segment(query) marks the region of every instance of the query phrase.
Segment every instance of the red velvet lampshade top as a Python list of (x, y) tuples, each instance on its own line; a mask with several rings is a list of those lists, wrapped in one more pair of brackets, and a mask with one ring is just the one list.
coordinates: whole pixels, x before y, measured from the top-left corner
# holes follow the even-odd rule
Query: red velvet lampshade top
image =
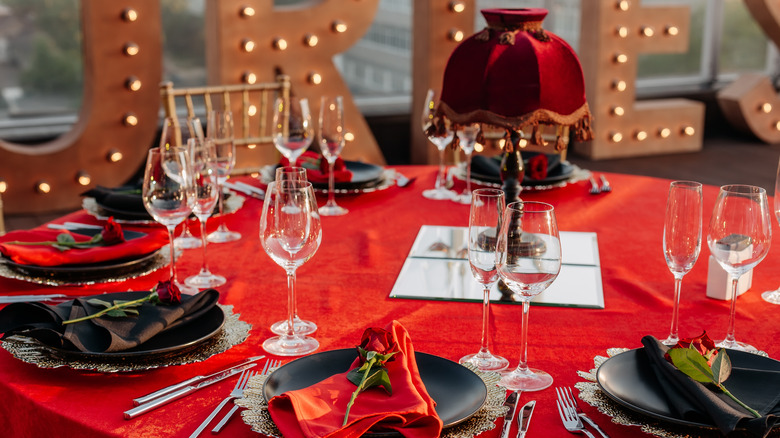
[(480, 122), (512, 130), (533, 126), (536, 133), (539, 124), (571, 127), (577, 140), (591, 139), (590, 120), (591, 116), (586, 99), (582, 68), (576, 55), (570, 46), (559, 37), (542, 29), (542, 22), (548, 11), (540, 8), (519, 9), (487, 9), (481, 11), (487, 22), (487, 28), (463, 41), (452, 53), (446, 66), (438, 112), (456, 124)]

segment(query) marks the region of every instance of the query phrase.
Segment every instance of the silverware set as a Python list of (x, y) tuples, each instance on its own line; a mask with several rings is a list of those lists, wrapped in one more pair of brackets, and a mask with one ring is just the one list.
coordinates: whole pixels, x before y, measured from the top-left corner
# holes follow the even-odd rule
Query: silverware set
[(594, 195), (604, 193), (608, 193), (612, 191), (612, 187), (608, 180), (606, 179), (605, 175), (601, 174), (600, 177), (601, 184), (598, 183), (594, 175), (590, 174), (589, 181), (591, 185), (589, 192)]
[[(522, 391), (516, 390), (509, 394), (504, 404), (509, 408), (504, 417), (504, 421), (500, 438), (507, 438), (517, 410), (517, 405)], [(536, 401), (532, 400), (525, 404), (517, 415), (518, 430), (516, 438), (522, 438), (526, 435)]]
[(583, 420), (596, 430), (603, 438), (609, 438), (607, 434), (600, 429), (598, 425), (581, 410), (570, 388), (566, 387), (556, 387), (557, 400), (556, 403), (562, 421), (565, 428), (572, 433), (580, 433), (592, 438), (596, 438), (584, 427)]

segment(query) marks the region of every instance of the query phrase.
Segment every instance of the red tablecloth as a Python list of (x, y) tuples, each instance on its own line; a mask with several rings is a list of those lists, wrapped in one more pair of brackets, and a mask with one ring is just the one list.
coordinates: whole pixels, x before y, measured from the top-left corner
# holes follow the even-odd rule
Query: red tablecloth
[[(188, 436), (234, 385), (234, 380), (222, 382), (131, 421), (124, 420), (121, 413), (131, 407), (131, 399), (188, 377), (208, 373), (262, 351), (261, 344), (270, 334), (269, 325), (285, 316), (286, 280), (284, 273), (263, 251), (257, 237), (261, 201), (249, 197), (241, 210), (225, 218), (228, 227), (244, 234), (239, 242), (209, 245), (210, 270), (226, 276), (229, 283), (220, 289), (223, 303), (234, 305), (242, 319), (254, 325), (247, 342), (201, 363), (130, 374), (100, 374), (66, 369), (43, 369), (17, 360), (3, 350), (0, 354), (0, 432), (8, 437)], [(316, 255), (298, 270), (299, 314), (316, 322), (320, 328), (315, 335), (324, 350), (353, 347), (366, 327), (384, 325), (396, 318), (410, 331), (416, 350), (454, 359), (476, 351), (480, 342), (481, 304), (387, 298), (421, 225), (467, 226), (469, 206), (424, 199), (420, 193), (434, 185), (435, 167), (401, 166), (396, 169), (417, 180), (411, 186), (337, 198), (350, 213), (340, 217), (323, 217), (323, 241)], [(523, 199), (547, 201), (556, 207), (560, 230), (597, 232), (606, 309), (600, 310), (533, 306), (530, 315), (529, 365), (551, 372), (555, 386), (571, 386), (582, 380), (576, 371), (593, 369), (593, 357), (612, 347), (639, 348), (641, 337), (649, 333), (662, 338), (668, 334), (672, 304), (673, 280), (662, 255), (663, 218), (669, 180), (608, 173), (614, 192), (595, 196), (588, 193), (589, 184), (583, 182), (548, 191), (522, 193)], [(754, 271), (753, 288), (737, 300), (737, 337), (768, 352), (771, 357), (780, 357), (776, 319), (780, 308), (761, 301), (760, 292), (780, 286), (780, 257), (776, 248)], [(728, 303), (705, 297), (708, 251), (705, 240), (698, 263), (683, 281), (680, 329), (682, 336), (697, 335), (705, 328), (715, 339), (724, 336), (728, 318)], [(511, 304), (492, 305), (491, 326), (492, 350), (517, 364), (521, 306)], [(1, 293), (63, 293), (79, 295), (150, 287), (168, 275), (165, 268), (151, 275), (124, 283), (75, 288), (53, 288), (0, 278)], [(520, 401), (538, 400), (528, 437), (568, 436), (557, 415), (554, 389), (522, 394)], [(639, 436), (639, 428), (612, 424), (609, 418), (581, 401), (581, 406), (613, 437)], [(187, 250), (180, 261), (180, 278), (198, 272), (201, 250)], [(237, 417), (220, 434), (225, 437), (250, 437), (256, 435)], [(704, 187), (705, 234), (717, 187)], [(90, 220), (84, 212), (77, 212), (61, 219), (75, 221)], [(501, 419), (494, 430), (481, 436), (498, 437)]]

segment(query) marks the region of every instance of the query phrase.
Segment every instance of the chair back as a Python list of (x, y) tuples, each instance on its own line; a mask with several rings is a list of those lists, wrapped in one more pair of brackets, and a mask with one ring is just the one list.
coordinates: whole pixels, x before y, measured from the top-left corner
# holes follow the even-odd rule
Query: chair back
[(4, 218), (3, 211), (3, 207), (2, 196), (0, 193), (0, 236), (4, 235), (6, 231), (5, 228)]

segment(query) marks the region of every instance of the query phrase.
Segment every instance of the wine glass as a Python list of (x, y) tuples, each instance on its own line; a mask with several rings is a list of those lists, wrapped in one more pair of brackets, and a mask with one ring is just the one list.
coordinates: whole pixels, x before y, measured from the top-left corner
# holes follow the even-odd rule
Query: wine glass
[(558, 229), (553, 206), (545, 203), (517, 201), (506, 206), (496, 252), (498, 273), (500, 277), (522, 302), (522, 320), (520, 360), (518, 367), (513, 371), (503, 373), (499, 384), (510, 390), (537, 391), (549, 387), (553, 380), (549, 374), (541, 370), (529, 368), (527, 364), (527, 350), (528, 316), (531, 299), (546, 289), (558, 276), (561, 266), (561, 249)]
[(179, 147), (169, 147), (168, 149), (162, 148), (153, 148), (148, 153), (145, 167), (142, 194), (144, 206), (151, 216), (158, 222), (167, 228), (170, 241), (170, 280), (178, 285), (183, 293), (193, 293), (198, 291), (180, 284), (176, 280), (174, 236), (175, 227), (187, 218), (192, 211), (188, 199), (191, 189), (192, 180), (189, 174), (189, 158), (185, 148)]
[[(301, 167), (287, 166), (281, 166), (276, 169), (276, 181), (293, 181), (306, 182), (307, 178), (306, 169)], [(301, 319), (298, 314), (297, 305), (297, 297), (293, 297), (293, 321), (295, 333), (303, 335), (314, 333), (317, 329), (317, 325), (311, 321)], [(287, 331), (287, 318), (271, 325), (270, 330), (275, 334), (284, 335)]]
[(688, 273), (696, 262), (701, 249), (702, 227), (702, 186), (699, 182), (687, 181), (673, 181), (670, 186), (665, 216), (663, 239), (663, 249), (666, 262), (674, 277), (674, 300), (671, 326), (669, 335), (662, 343), (666, 345), (675, 346), (679, 340), (678, 329), (679, 303), (683, 276)]
[(236, 161), (236, 154), (232, 112), (227, 110), (209, 111), (207, 122), (206, 138), (213, 140), (216, 156), (215, 162), (218, 175), (218, 200), (219, 222), (218, 228), (207, 236), (208, 241), (214, 243), (222, 243), (234, 241), (241, 238), (241, 233), (229, 230), (224, 223), (223, 193), (222, 186), (234, 168)]
[(328, 202), (320, 209), (320, 214), (326, 216), (334, 216), (347, 214), (348, 210), (338, 205), (335, 200), (335, 192), (334, 165), (342, 150), (345, 144), (344, 133), (343, 100), (341, 96), (330, 98), (323, 96), (321, 100), (321, 105), (319, 117), (320, 141), (320, 147), (324, 158), (328, 161), (329, 169)]
[[(778, 166), (774, 192), (774, 198), (773, 203), (774, 211), (776, 219), (780, 222), (780, 162)], [(762, 298), (766, 301), (773, 304), (780, 304), (780, 288), (768, 291), (762, 293)]]
[(290, 98), (288, 102), (281, 98), (277, 98), (274, 107), (272, 132), (274, 145), (279, 152), (288, 159), (290, 166), (294, 166), (299, 156), (303, 154), (313, 141), (314, 135), (314, 128), (307, 98)]
[[(263, 248), (273, 261), (285, 269), (287, 275), (288, 297), (287, 330), (284, 334), (267, 339), (263, 344), (263, 348), (269, 353), (280, 356), (293, 356), (306, 354), (315, 351), (319, 346), (319, 341), (296, 332), (293, 321), (294, 313), (296, 269), (311, 258), (320, 246), (322, 234), (321, 223), (314, 192), (311, 183), (299, 181), (270, 182), (266, 192), (260, 224), (260, 238)], [(295, 209), (286, 208), (289, 205), (296, 205)]]
[(746, 185), (726, 185), (721, 187), (714, 208), (710, 222), (707, 240), (710, 251), (717, 261), (729, 275), (732, 283), (730, 313), (727, 335), (724, 340), (718, 341), (715, 346), (745, 351), (756, 351), (755, 347), (735, 340), (735, 319), (738, 284), (740, 276), (749, 271), (762, 261), (769, 251), (771, 240), (771, 223), (766, 192), (763, 188)]
[[(166, 117), (163, 124), (160, 141), (160, 146), (164, 148), (174, 147), (178, 146), (185, 147), (189, 138), (198, 138), (202, 141), (204, 136), (201, 124), (199, 118), (184, 118)], [(191, 249), (201, 247), (201, 239), (194, 237), (190, 231), (188, 224), (188, 220), (185, 219), (182, 224), (183, 231), (179, 236), (174, 239), (175, 248), (184, 249)]]
[(448, 121), (443, 119), (439, 121), (444, 132), (439, 132), (435, 111), (434, 90), (429, 89), (426, 96), (425, 105), (422, 115), (422, 128), (427, 137), (436, 147), (439, 152), (439, 169), (435, 184), (435, 188), (423, 191), (423, 196), (429, 199), (438, 200), (452, 200), (456, 195), (456, 193), (446, 188), (445, 148), (453, 141), (454, 134)]
[(466, 186), (463, 192), (454, 198), (455, 201), (464, 204), (470, 204), (472, 199), (471, 196), (471, 158), (476, 145), (476, 141), (480, 128), (480, 123), (473, 123), (461, 126), (460, 128), (456, 130), (456, 134), (459, 140), (459, 146), (466, 156)]
[(461, 357), (460, 363), (471, 363), (483, 371), (498, 371), (507, 368), (509, 364), (507, 359), (492, 354), (489, 349), (489, 296), (491, 288), (498, 281), (498, 273), (496, 267), (496, 242), (505, 206), (505, 196), (503, 191), (498, 189), (479, 189), (472, 192), (473, 199), (470, 209), (468, 240), (468, 254), (472, 275), (483, 287), (482, 326), (481, 346), (479, 352)]
[(218, 194), (217, 170), (214, 164), (215, 154), (213, 141), (209, 139), (203, 142), (193, 138), (188, 141), (188, 150), (190, 154), (191, 171), (193, 182), (191, 201), (192, 210), (199, 220), (203, 252), (201, 269), (199, 273), (185, 279), (185, 285), (201, 289), (218, 287), (226, 283), (225, 277), (211, 273), (207, 265), (207, 251), (206, 222), (211, 215), (217, 202)]

